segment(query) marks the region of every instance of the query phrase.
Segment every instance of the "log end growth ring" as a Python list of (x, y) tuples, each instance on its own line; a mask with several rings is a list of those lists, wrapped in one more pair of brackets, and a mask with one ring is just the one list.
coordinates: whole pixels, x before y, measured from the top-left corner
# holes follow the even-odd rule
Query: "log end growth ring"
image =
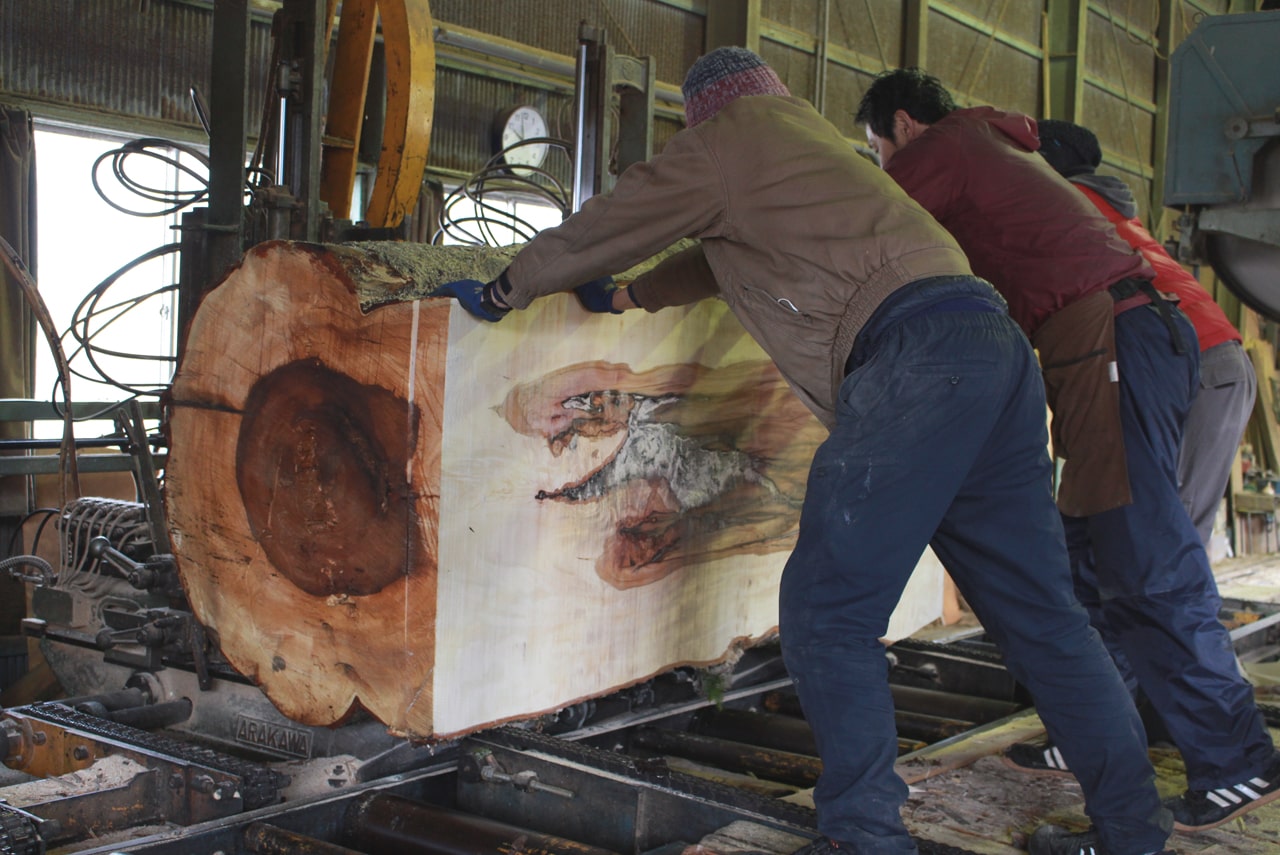
[(258, 379), (252, 387), (236, 445), (236, 477), (250, 527), (272, 566), (301, 590), (318, 597), (372, 595), (411, 571), (410, 557), (425, 549), (417, 532), (413, 491), (407, 477), (409, 459), (416, 444), (417, 412), (407, 401), (382, 387), (365, 385), (310, 358), (283, 365)]

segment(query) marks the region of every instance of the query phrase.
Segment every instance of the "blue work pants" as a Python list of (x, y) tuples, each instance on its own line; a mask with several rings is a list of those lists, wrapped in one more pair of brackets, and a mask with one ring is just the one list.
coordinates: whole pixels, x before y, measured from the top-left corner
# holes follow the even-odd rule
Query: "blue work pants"
[(784, 659), (817, 742), (824, 769), (814, 793), (820, 833), (850, 846), (853, 853), (909, 853), (917, 851), (899, 816), (908, 789), (894, 771), (897, 741), (884, 645), (888, 619), (926, 545), (930, 543), (1004, 656), (1011, 673), (1031, 691), (1047, 729), (1081, 782), (1088, 810), (1110, 855), (1133, 855), (1161, 850), (1172, 821), (1159, 802), (1139, 715), (1087, 614), (1074, 598), (1061, 520), (1052, 499), (1043, 384), (1032, 348), (989, 285), (975, 278), (924, 280), (906, 287), (878, 309), (855, 342), (855, 367), (841, 385), (836, 427), (819, 449), (811, 467), (797, 544), (785, 568), (780, 591), (780, 634)]
[(1233, 785), (1261, 773), (1275, 752), (1250, 684), (1240, 676), (1229, 634), (1219, 619), (1221, 601), (1203, 543), (1179, 495), (1177, 469), (1182, 428), (1198, 385), (1198, 357), (1192, 325), (1180, 312), (1174, 314), (1186, 352), (1176, 353), (1164, 321), (1152, 307), (1139, 307), (1117, 315), (1115, 334), (1125, 455), (1133, 501), (1128, 505), (1085, 518), (1065, 517), (1077, 596), (1087, 608), (1120, 667), (1143, 690), (1183, 756), (1190, 789), (1205, 790)]

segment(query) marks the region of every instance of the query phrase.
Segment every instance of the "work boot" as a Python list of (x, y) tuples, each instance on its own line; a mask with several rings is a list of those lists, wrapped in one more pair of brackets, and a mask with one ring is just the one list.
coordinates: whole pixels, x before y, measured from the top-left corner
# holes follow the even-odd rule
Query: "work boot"
[(1184, 794), (1164, 801), (1164, 806), (1173, 813), (1176, 829), (1183, 831), (1198, 831), (1216, 827), (1255, 808), (1280, 798), (1280, 752), (1277, 752), (1260, 775), (1230, 786), (1208, 790), (1187, 790)]
[[(1045, 825), (1037, 829), (1031, 836), (1028, 846), (1028, 855), (1110, 855), (1109, 851), (1100, 844), (1097, 832), (1093, 829), (1083, 832), (1071, 832), (1056, 825)], [(1166, 849), (1150, 855), (1177, 855), (1173, 851)]]

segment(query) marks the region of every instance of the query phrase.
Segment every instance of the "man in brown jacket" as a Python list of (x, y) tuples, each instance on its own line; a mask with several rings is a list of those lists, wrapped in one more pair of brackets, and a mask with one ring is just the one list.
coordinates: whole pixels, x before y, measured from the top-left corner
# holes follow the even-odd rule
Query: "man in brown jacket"
[[(974, 277), (955, 240), (806, 102), (792, 96), (758, 55), (741, 48), (720, 48), (695, 62), (683, 84), (688, 128), (672, 137), (661, 154), (624, 172), (612, 194), (591, 198), (578, 214), (531, 240), (495, 282), (462, 281), (442, 288), (480, 318), (493, 321), (543, 295), (576, 288), (586, 307), (602, 312), (638, 306), (653, 311), (714, 296), (722, 298), (830, 432), (812, 463), (796, 547), (782, 574), (779, 623), (784, 659), (816, 738), (824, 770), (814, 794), (821, 836), (809, 852), (910, 853), (918, 851), (899, 814), (908, 789), (894, 771), (897, 743), (883, 638), (893, 609), (926, 544), (932, 546), (1005, 654), (1010, 671), (1034, 693), (1047, 728), (1072, 759), (1109, 854), (1144, 855), (1161, 850), (1170, 825), (1158, 799), (1138, 715), (1086, 614), (1073, 598), (1063, 532), (1051, 495), (1042, 380), (1030, 346), (990, 284)], [(650, 257), (685, 236), (701, 242), (615, 292), (595, 281)]]

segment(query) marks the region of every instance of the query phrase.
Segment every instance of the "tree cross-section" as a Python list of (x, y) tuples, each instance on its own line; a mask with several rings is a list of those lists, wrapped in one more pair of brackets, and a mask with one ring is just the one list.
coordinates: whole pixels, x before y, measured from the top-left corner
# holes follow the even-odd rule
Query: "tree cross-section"
[[(503, 264), (511, 251), (421, 246), (328, 246), (281, 242), (258, 246), (200, 306), (174, 386), (166, 501), (183, 585), (195, 612), (233, 665), (260, 684), (282, 713), (303, 724), (332, 725), (361, 705), (397, 733), (418, 737), (453, 735), (546, 712), (641, 681), (678, 665), (717, 663), (776, 631), (778, 577), (795, 538), (809, 461), (825, 433), (720, 300), (656, 313), (589, 315), (570, 294), (545, 298), (495, 324), (481, 324), (445, 298), (379, 299), (371, 292), (421, 293), (440, 281)], [(892, 631), (898, 637), (941, 614), (936, 561), (920, 582), (909, 588)]]

